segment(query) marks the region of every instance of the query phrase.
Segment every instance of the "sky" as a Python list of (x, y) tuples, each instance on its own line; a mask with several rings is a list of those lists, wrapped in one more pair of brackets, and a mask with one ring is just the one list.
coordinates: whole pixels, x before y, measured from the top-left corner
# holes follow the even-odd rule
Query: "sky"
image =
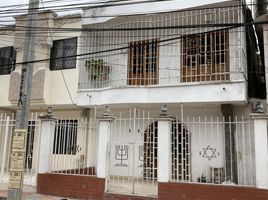
[[(0, 25), (3, 24), (12, 24), (14, 21), (13, 17), (10, 17), (11, 16), (15, 16), (21, 14), (25, 14), (22, 12), (16, 12), (12, 14), (8, 14), (10, 16), (8, 17), (6, 17), (7, 14), (3, 13), (5, 10), (10, 9), (17, 9), (15, 8), (22, 9), (27, 9), (28, 7), (29, 0), (0, 0)], [(59, 6), (69, 4), (89, 3), (94, 3), (99, 2), (99, 0), (53, 0), (38, 0), (40, 1), (39, 8), (54, 6)], [(63, 15), (81, 12), (80, 9), (74, 10), (72, 8), (72, 11), (62, 12), (64, 11), (57, 12), (58, 15)], [(11, 7), (5, 7), (3, 6), (13, 6)], [(105, 0), (100, 0), (100, 1), (104, 1)], [(19, 5), (20, 6), (15, 6), (15, 5)]]
[[(16, 12), (12, 14), (8, 14), (9, 17), (5, 17), (8, 15), (2, 12), (6, 12), (3, 10), (10, 9), (18, 8), (21, 9), (27, 9), (28, 7), (29, 0), (0, 0), (0, 27), (3, 23), (5, 25), (14, 23), (14, 19), (11, 17), (9, 16), (23, 14), (23, 13)], [(96, 3), (100, 1), (102, 2), (105, 1), (109, 1), (107, 0), (38, 0), (41, 2), (40, 3), (39, 7), (42, 8), (43, 7), (58, 6), (69, 4), (89, 3)], [(55, 12), (59, 15), (63, 15), (81, 12), (80, 9), (74, 10), (72, 8), (72, 11), (65, 11)], [(21, 5), (18, 7), (19, 6), (8, 7), (10, 8), (5, 8), (2, 6), (9, 6), (12, 5)], [(247, 0), (248, 3), (250, 3), (254, 0)], [(179, 0), (177, 1), (181, 1), (183, 0)], [(21, 6), (24, 5), (26, 6)], [(138, 0), (134, 0), (136, 1)], [(186, 1), (188, 0), (184, 0)]]

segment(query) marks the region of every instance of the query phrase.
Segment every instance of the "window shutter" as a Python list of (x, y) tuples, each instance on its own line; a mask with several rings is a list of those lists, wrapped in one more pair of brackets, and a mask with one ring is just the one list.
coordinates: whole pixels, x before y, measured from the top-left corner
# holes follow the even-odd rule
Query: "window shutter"
[(12, 55), (13, 47), (3, 47), (2, 49), (1, 47), (0, 56), (0, 74), (4, 75), (5, 74), (10, 74), (12, 69)]

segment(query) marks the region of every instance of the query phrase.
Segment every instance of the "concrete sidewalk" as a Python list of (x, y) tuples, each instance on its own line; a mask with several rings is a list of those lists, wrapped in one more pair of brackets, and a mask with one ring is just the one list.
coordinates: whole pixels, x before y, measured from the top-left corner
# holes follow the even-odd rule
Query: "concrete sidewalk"
[[(45, 195), (38, 194), (30, 192), (23, 192), (22, 199), (23, 200), (70, 200), (70, 199), (62, 197), (49, 196)], [(0, 190), (0, 200), (5, 200), (7, 196), (7, 191), (5, 190)]]

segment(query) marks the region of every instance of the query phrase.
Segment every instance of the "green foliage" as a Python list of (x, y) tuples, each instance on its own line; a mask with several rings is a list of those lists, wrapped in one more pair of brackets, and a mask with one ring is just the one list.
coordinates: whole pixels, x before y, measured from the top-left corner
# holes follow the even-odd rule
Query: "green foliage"
[(85, 61), (85, 66), (88, 72), (88, 75), (91, 80), (96, 80), (101, 81), (110, 79), (109, 78), (109, 76), (110, 66), (106, 65), (106, 64), (103, 59), (90, 59)]

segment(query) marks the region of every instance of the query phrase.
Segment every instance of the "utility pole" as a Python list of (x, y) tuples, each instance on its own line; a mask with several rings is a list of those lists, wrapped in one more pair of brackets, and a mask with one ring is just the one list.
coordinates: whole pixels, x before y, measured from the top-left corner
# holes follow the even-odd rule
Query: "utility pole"
[(16, 128), (12, 135), (12, 142), (10, 158), (9, 169), (9, 181), (8, 200), (21, 200), (23, 187), (24, 171), (25, 166), (26, 150), (27, 135), (28, 127), (28, 119), (30, 104), (32, 84), (33, 67), (33, 63), (29, 63), (29, 61), (33, 61), (35, 57), (34, 53), (35, 47), (35, 41), (36, 29), (35, 31), (37, 15), (39, 7), (39, 0), (29, 0), (28, 12), (27, 19), (27, 27), (25, 33), (24, 45), (23, 54), (23, 62), (21, 72), (21, 78), (19, 98), (18, 108), (16, 118)]

